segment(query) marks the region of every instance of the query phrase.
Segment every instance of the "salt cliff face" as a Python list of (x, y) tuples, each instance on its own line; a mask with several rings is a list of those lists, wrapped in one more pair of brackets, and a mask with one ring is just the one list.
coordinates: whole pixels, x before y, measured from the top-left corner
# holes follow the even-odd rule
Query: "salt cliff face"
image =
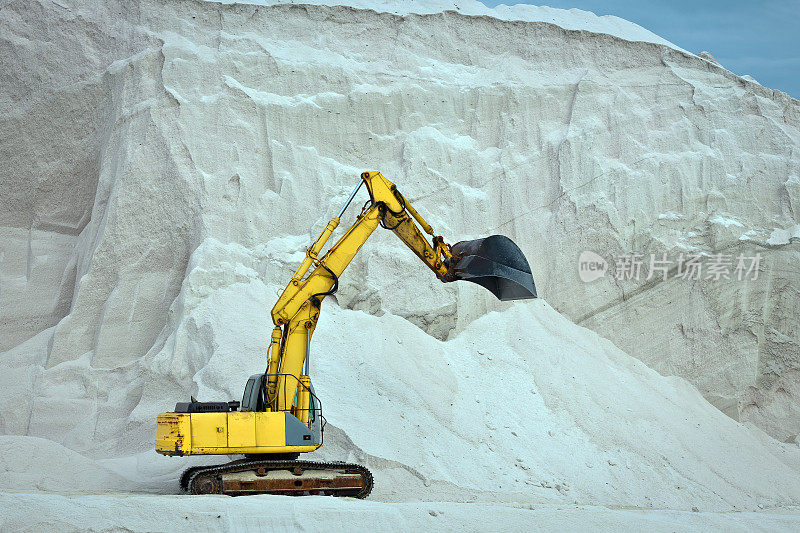
[[(4, 58), (0, 119), (3, 193), (0, 197), (0, 348), (8, 368), (0, 395), (2, 433), (45, 437), (96, 459), (129, 456), (151, 448), (153, 414), (188, 396), (237, 398), (246, 376), (261, 369), (268, 330), (266, 313), (312, 238), (337, 211), (363, 169), (377, 169), (393, 180), (440, 233), (452, 241), (503, 232), (520, 245), (531, 264), (542, 298), (581, 325), (590, 327), (663, 374), (683, 376), (732, 417), (755, 423), (782, 441), (800, 433), (797, 245), (800, 195), (799, 102), (739, 77), (631, 25), (589, 17), (583, 27), (604, 32), (619, 26), (618, 36), (540, 21), (508, 20), (457, 13), (399, 14), (343, 7), (154, 1), (85, 4), (65, 1), (7, 4), (0, 12), (0, 57)], [(338, 319), (318, 331), (320, 388), (336, 389), (337, 368), (343, 368), (339, 387), (366, 384), (408, 409), (426, 393), (407, 381), (379, 382), (377, 364), (398, 364), (408, 347), (393, 339), (376, 354), (366, 353), (370, 341), (353, 332), (362, 328), (396, 328), (445, 359), (456, 357), (436, 342), (481, 337), (475, 330), (508, 321), (523, 332), (554, 317), (531, 318), (469, 285), (440, 285), (392, 235), (376, 233), (342, 279), (340, 292), (326, 305)], [(588, 249), (609, 258), (630, 253), (763, 255), (757, 280), (615, 280), (612, 274), (588, 284), (578, 279), (578, 255)], [(360, 422), (341, 430), (332, 447), (383, 458), (395, 451), (370, 442), (368, 423), (343, 392), (330, 392), (336, 417)], [(536, 343), (570, 324), (563, 320), (531, 340), (506, 348), (508, 336), (481, 347), (484, 355), (511, 350), (502, 367), (513, 373), (537, 358), (556, 370), (562, 361)], [(475, 401), (477, 382), (442, 378), (454, 406)], [(757, 456), (789, 453), (757, 444), (730, 420), (731, 444)], [(646, 429), (648, 417), (691, 390), (679, 385), (646, 414), (618, 431)], [(394, 458), (414, 470), (452, 472), (452, 466), (426, 457)], [(757, 499), (742, 488), (708, 500), (710, 505), (753, 505)], [(560, 410), (562, 374), (538, 392), (552, 413)], [(722, 432), (726, 422), (696, 406), (686, 410)], [(431, 420), (443, 422), (460, 413), (432, 409)], [(674, 421), (656, 423), (658, 434), (678, 431)], [(352, 369), (352, 353), (362, 353), (366, 369)], [(533, 380), (546, 369), (537, 365), (518, 379)], [(440, 481), (463, 487), (469, 481), (436, 474)], [(502, 312), (496, 324), (481, 323), (492, 310)], [(627, 361), (621, 375), (646, 370)], [(586, 450), (613, 445), (589, 438)], [(336, 338), (353, 334), (358, 340), (342, 346)], [(569, 433), (586, 429), (551, 421)], [(589, 381), (576, 394), (604, 385)], [(470, 361), (452, 360), (453, 373)], [(673, 506), (684, 501), (674, 494), (666, 497)]]

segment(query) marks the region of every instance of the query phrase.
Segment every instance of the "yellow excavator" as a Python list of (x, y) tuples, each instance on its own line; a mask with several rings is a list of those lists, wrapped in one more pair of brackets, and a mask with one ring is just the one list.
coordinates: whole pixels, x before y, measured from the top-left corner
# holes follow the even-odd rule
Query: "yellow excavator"
[[(244, 455), (243, 459), (215, 466), (195, 466), (185, 471), (181, 478), (181, 488), (193, 494), (222, 494), (237, 495), (265, 493), (295, 495), (319, 494), (365, 498), (372, 489), (372, 475), (364, 465), (330, 462), (298, 461), (299, 454), (314, 451), (322, 445), (325, 421), (309, 375), (311, 339), (319, 318), (323, 299), (337, 291), (339, 277), (378, 225), (392, 231), (444, 282), (466, 280), (481, 284), (501, 300), (536, 298), (536, 290), (529, 265), (519, 248), (507, 237), (499, 235), (447, 245), (389, 180), (379, 172), (363, 172), (358, 184), (337, 216), (331, 220), (311, 247), (271, 311), (274, 328), (271, 337), (266, 372), (249, 377), (241, 401), (209, 402), (190, 401), (178, 403), (172, 412), (158, 414), (155, 447), (158, 453), (170, 456), (203, 455)], [(366, 185), (370, 197), (351, 227), (321, 258), (320, 253), (362, 185)], [(430, 243), (422, 231), (432, 236)]]

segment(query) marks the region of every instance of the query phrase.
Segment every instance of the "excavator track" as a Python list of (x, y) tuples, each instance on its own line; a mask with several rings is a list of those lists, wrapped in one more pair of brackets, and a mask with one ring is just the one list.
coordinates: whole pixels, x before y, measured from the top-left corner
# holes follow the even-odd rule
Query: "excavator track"
[(233, 496), (255, 494), (348, 496), (362, 499), (368, 496), (373, 486), (373, 477), (370, 471), (361, 465), (341, 462), (322, 462), (291, 460), (278, 461), (245, 459), (221, 465), (193, 467), (186, 470), (181, 477), (181, 488), (192, 494), (224, 494)]

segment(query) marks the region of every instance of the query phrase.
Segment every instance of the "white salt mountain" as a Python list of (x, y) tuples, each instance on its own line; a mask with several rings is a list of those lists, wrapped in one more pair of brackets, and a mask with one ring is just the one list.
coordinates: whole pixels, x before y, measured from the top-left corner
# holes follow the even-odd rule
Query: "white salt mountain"
[[(312, 369), (329, 423), (326, 445), (315, 457), (363, 462), (376, 472), (375, 500), (471, 501), (528, 506), (548, 503), (731, 511), (798, 504), (798, 450), (723, 415), (680, 378), (664, 377), (552, 310), (594, 329), (662, 374), (685, 377), (726, 412), (788, 442), (799, 432), (797, 308), (798, 101), (733, 75), (706, 58), (692, 55), (621, 19), (530, 7), (488, 10), (473, 2), (420, 10), (416, 3), (343, 6), (222, 4), (198, 2), (59, 2), (8, 3), (0, 12), (0, 53), (5, 59), (0, 97), (0, 144), (5, 164), (0, 172), (0, 344), (4, 365), (0, 398), (5, 487), (17, 490), (135, 490), (176, 492), (178, 472), (192, 461), (164, 458), (152, 452), (154, 415), (193, 395), (202, 400), (239, 398), (246, 376), (264, 369), (270, 307), (309, 243), (340, 206), (362, 170), (379, 169), (399, 187), (450, 242), (503, 232), (527, 254), (543, 301), (499, 305), (477, 285), (439, 283), (393, 235), (376, 233), (345, 274), (337, 297), (328, 299), (313, 346)], [(611, 257), (631, 253), (762, 253), (763, 269), (756, 281), (579, 281), (576, 258), (585, 249)], [(61, 456), (60, 471), (76, 471), (74, 483), (46, 466), (53, 456)], [(368, 512), (412, 516), (396, 505)], [(43, 509), (72, 505), (49, 499)]]
[[(397, 182), (447, 237), (466, 238), (506, 233), (528, 253), (543, 296), (560, 311), (609, 338), (663, 374), (685, 376), (708, 398), (734, 418), (755, 423), (780, 440), (790, 441), (800, 432), (796, 285), (798, 174), (798, 101), (728, 73), (709, 60), (679, 51), (642, 29), (612, 17), (531, 7), (505, 8), (493, 17), (460, 15), (485, 10), (474, 2), (447, 13), (395, 15), (419, 9), (418, 4), (376, 5), (380, 12), (342, 7), (167, 2), (129, 3), (10, 3), (1, 15), (5, 37), (4, 56), (13, 57), (1, 97), (4, 159), (0, 221), (3, 334), (0, 349), (10, 349), (47, 328), (58, 325), (47, 355), (47, 367), (88, 355), (94, 368), (111, 368), (139, 359), (151, 346), (176, 295), (191, 251), (206, 236), (253, 246), (277, 235), (316, 232), (334, 211), (328, 200), (344, 197), (362, 168), (378, 168)], [(756, 281), (602, 280), (584, 285), (577, 276), (577, 256), (590, 249), (609, 258), (628, 253), (763, 255), (762, 273)], [(443, 339), (496, 304), (455, 302), (455, 286), (441, 304), (408, 298), (405, 288), (368, 273), (364, 256), (345, 305), (372, 310), (387, 308)]]

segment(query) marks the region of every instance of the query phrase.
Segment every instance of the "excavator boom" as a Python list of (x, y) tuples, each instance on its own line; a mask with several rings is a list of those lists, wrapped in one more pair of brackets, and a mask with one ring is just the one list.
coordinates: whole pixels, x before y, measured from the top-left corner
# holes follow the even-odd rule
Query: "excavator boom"
[[(463, 280), (475, 282), (485, 287), (503, 301), (536, 297), (536, 291), (531, 271), (523, 254), (509, 238), (498, 235), (471, 241), (462, 241), (452, 248), (439, 236), (435, 236), (432, 228), (389, 180), (379, 172), (363, 172), (360, 182), (338, 216), (331, 220), (320, 237), (308, 251), (305, 259), (272, 309), (271, 315), (276, 328), (282, 328), (282, 341), (277, 351), (271, 353), (272, 358), (279, 357), (278, 370), (274, 375), (274, 400), (276, 410), (286, 410), (294, 400), (296, 390), (292, 376), (299, 376), (308, 354), (309, 342), (318, 319), (321, 302), (328, 295), (334, 292), (340, 276), (362, 246), (379, 224), (392, 231), (444, 282)], [(338, 240), (322, 258), (316, 257), (332, 232), (339, 222), (339, 218), (355, 195), (362, 183), (366, 185), (371, 199), (349, 230)], [(305, 279), (301, 279), (311, 265), (317, 266)], [(433, 237), (430, 243), (420, 228)]]

